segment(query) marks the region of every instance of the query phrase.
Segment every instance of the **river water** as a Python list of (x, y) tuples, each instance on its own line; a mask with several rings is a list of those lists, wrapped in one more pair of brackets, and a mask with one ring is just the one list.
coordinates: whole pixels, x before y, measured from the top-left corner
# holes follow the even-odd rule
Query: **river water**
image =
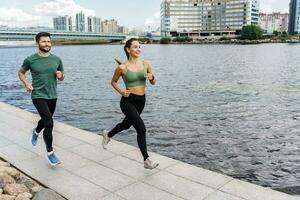
[[(148, 148), (157, 153), (250, 182), (282, 191), (294, 195), (300, 195), (300, 62), (300, 44), (263, 44), (261, 45), (149, 45), (142, 46), (142, 57), (148, 60), (152, 63), (157, 81), (155, 86), (147, 85), (147, 102), (142, 117), (146, 123)], [(55, 119), (80, 128), (98, 133), (104, 129), (109, 129), (122, 120), (123, 116), (119, 107), (120, 96), (110, 86), (111, 77), (115, 68), (113, 58), (125, 59), (121, 45), (89, 45), (87, 46), (54, 46), (52, 52), (63, 59), (66, 76), (66, 80), (58, 85), (59, 97)], [(30, 111), (35, 112), (29, 95), (18, 80), (17, 71), (25, 57), (34, 53), (37, 48), (30, 47), (26, 48), (0, 48), (0, 100)], [(136, 134), (133, 128), (113, 138), (136, 146)]]

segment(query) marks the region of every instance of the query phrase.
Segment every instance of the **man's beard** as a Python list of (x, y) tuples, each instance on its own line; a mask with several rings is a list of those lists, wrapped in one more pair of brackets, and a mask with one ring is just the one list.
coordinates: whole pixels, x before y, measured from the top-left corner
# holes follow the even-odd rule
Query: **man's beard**
[[(39, 46), (39, 50), (45, 53), (48, 53), (51, 49), (50, 45), (49, 47), (48, 45), (49, 50), (47, 50)], [(46, 48), (46, 47), (45, 46), (45, 48)]]

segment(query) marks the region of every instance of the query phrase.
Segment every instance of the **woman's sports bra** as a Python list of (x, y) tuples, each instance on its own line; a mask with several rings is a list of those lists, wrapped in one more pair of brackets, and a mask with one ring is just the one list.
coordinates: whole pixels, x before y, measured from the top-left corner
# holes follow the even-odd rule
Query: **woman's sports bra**
[(141, 86), (145, 86), (146, 82), (146, 78), (144, 77), (145, 71), (145, 66), (143, 61), (143, 69), (137, 72), (134, 72), (129, 69), (127, 63), (125, 63), (126, 69), (126, 73), (123, 77), (123, 78), (126, 88), (133, 87)]

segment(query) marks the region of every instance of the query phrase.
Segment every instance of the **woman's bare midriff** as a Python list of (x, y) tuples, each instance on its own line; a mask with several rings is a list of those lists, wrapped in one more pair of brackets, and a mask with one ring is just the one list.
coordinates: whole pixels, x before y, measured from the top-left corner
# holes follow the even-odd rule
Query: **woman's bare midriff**
[(141, 96), (145, 94), (145, 87), (143, 86), (139, 86), (137, 87), (133, 87), (127, 88), (130, 92), (131, 93), (136, 95), (140, 95)]

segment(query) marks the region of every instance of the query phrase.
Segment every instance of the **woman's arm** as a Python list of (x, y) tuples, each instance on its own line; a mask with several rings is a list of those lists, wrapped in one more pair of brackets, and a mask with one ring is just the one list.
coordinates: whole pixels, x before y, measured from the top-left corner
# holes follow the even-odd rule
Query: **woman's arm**
[(148, 79), (151, 84), (154, 85), (155, 85), (156, 81), (154, 76), (153, 73), (152, 65), (147, 61), (145, 61), (146, 66), (147, 70)]
[(128, 97), (130, 93), (129, 90), (122, 90), (119, 84), (117, 83), (119, 79), (122, 75), (122, 67), (125, 67), (121, 65), (120, 65), (115, 69), (111, 82), (111, 84), (114, 89), (123, 96)]

